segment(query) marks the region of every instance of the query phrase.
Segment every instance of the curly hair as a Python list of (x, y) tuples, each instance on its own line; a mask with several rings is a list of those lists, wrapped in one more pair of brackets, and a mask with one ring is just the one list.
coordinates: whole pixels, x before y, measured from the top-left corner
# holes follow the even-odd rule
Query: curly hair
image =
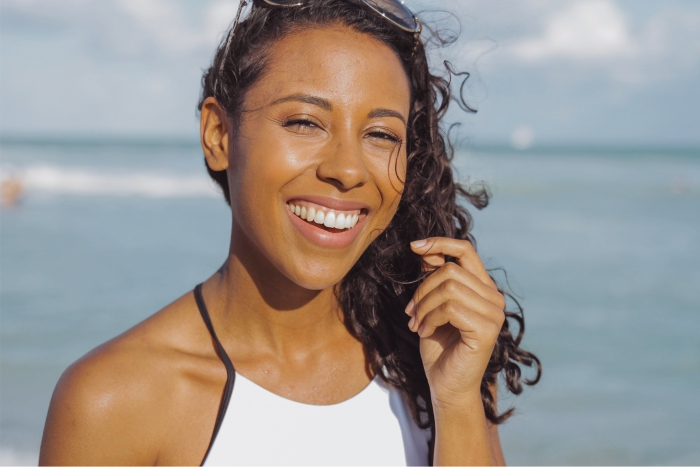
[[(203, 74), (199, 110), (207, 97), (214, 97), (227, 112), (235, 130), (242, 113), (242, 105), (246, 92), (263, 74), (270, 51), (276, 42), (293, 32), (308, 28), (338, 25), (369, 35), (390, 47), (400, 59), (410, 83), (411, 99), (407, 144), (408, 162), (404, 189), (397, 213), (386, 229), (376, 238), (336, 288), (336, 295), (342, 307), (346, 327), (363, 345), (371, 371), (403, 394), (418, 425), (423, 428), (434, 428), (430, 390), (419, 351), (419, 337), (408, 329), (404, 308), (425, 276), (421, 259), (410, 250), (409, 243), (414, 240), (431, 237), (448, 237), (476, 243), (471, 233), (473, 221), (467, 209), (458, 203), (459, 196), (479, 210), (488, 206), (490, 195), (483, 185), (466, 187), (455, 182), (452, 165), (454, 153), (447, 131), (440, 125), (451, 101), (456, 100), (462, 109), (473, 112), (462, 96), (463, 83), (458, 96), (453, 96), (451, 86), (452, 68), (447, 61), (445, 77), (431, 74), (424, 42), (416, 44), (413, 36), (395, 27), (361, 4), (346, 0), (313, 0), (298, 8), (270, 8), (258, 1), (248, 17), (236, 26), (235, 36), (226, 48), (226, 36), (218, 48), (211, 67)], [(502, 373), (506, 388), (516, 395), (522, 393), (522, 383), (533, 385), (539, 381), (542, 368), (537, 357), (519, 347), (525, 329), (522, 309), (516, 300), (516, 312), (508, 311), (481, 384), (481, 393), (486, 416), (492, 424), (501, 424), (513, 414), (513, 408), (499, 414), (490, 389)], [(230, 204), (228, 183), (225, 171), (217, 172), (206, 166), (210, 175), (222, 189), (225, 198)], [(522, 379), (520, 365), (536, 369), (533, 379)], [(517, 336), (510, 329), (509, 318), (518, 324)]]

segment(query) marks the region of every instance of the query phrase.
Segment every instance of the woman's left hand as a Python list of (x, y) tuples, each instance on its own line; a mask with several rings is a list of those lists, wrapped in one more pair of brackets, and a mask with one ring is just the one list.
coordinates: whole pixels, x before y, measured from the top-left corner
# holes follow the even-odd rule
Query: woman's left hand
[[(435, 407), (450, 407), (461, 408), (475, 400), (480, 400), (480, 384), (505, 318), (505, 299), (489, 275), (473, 247), (468, 241), (439, 237), (411, 243), (411, 249), (422, 257), (425, 262), (437, 268), (417, 289), (405, 312), (412, 317), (408, 326), (421, 336), (420, 350)], [(444, 255), (455, 257), (458, 263), (445, 263)]]

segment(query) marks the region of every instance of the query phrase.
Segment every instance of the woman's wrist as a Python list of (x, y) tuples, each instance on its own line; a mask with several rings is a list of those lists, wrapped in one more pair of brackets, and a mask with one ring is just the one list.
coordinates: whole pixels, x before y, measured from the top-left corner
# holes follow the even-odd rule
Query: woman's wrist
[(435, 420), (436, 435), (434, 465), (494, 465), (496, 461), (494, 455), (489, 436), (487, 422), (480, 393), (468, 395), (456, 401), (434, 401), (433, 405)]
[(477, 389), (457, 396), (446, 398), (437, 397), (433, 394), (432, 399), (433, 411), (436, 417), (440, 415), (449, 417), (453, 415), (457, 415), (461, 414), (468, 415), (475, 411), (483, 414), (483, 400), (479, 389)]

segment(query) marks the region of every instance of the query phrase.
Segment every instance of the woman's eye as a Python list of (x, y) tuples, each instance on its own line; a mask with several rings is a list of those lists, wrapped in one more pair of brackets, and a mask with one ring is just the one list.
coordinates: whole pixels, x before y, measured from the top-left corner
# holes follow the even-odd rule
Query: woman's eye
[(373, 132), (368, 134), (368, 136), (389, 142), (391, 142), (395, 144), (400, 142), (400, 139), (396, 136), (392, 134), (384, 132)]
[(283, 126), (286, 128), (290, 128), (294, 127), (301, 128), (315, 128), (319, 127), (315, 123), (308, 120), (302, 119), (295, 119), (284, 122)]

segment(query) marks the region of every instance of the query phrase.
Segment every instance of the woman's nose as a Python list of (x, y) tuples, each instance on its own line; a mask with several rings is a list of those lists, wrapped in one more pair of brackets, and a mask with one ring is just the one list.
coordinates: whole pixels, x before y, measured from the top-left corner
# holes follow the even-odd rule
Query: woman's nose
[(359, 142), (355, 143), (345, 139), (342, 141), (335, 140), (334, 145), (327, 153), (317, 168), (317, 174), (319, 178), (332, 184), (342, 190), (348, 190), (365, 184), (369, 179), (370, 175), (364, 163), (362, 150)]

